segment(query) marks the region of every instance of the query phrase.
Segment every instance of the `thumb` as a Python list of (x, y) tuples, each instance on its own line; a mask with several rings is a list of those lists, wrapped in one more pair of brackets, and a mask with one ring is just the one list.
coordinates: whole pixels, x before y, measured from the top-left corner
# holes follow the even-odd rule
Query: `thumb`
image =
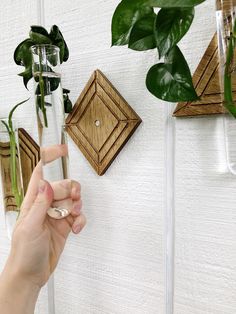
[(53, 190), (51, 186), (47, 181), (41, 180), (40, 181), (38, 187), (38, 191), (37, 196), (30, 210), (28, 215), (28, 219), (32, 221), (33, 224), (42, 225), (46, 217), (47, 213), (47, 211), (50, 207), (52, 203), (53, 199), (53, 194), (54, 196)]

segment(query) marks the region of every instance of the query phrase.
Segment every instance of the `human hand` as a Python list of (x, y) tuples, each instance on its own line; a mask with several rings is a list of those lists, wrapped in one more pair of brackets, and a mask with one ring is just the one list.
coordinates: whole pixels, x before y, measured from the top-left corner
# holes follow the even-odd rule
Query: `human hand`
[[(30, 182), (27, 193), (23, 202), (20, 215), (13, 233), (11, 251), (6, 268), (14, 270), (18, 276), (40, 288), (46, 283), (57, 265), (60, 256), (62, 252), (67, 238), (71, 230), (77, 234), (82, 230), (86, 222), (85, 216), (80, 212), (82, 205), (80, 191), (80, 184), (74, 181), (66, 180), (49, 184), (48, 182), (42, 180), (42, 166), (40, 162), (35, 169)], [(50, 206), (67, 208), (72, 213), (63, 220), (55, 220), (47, 215), (47, 211)], [(67, 154), (67, 149), (66, 144), (49, 148), (46, 153), (47, 163)]]

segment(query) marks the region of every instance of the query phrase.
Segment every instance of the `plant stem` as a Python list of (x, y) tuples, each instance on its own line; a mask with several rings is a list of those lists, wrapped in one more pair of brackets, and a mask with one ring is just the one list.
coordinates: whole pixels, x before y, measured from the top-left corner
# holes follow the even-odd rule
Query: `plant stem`
[(236, 20), (234, 23), (233, 31), (230, 35), (226, 53), (226, 59), (224, 77), (224, 105), (229, 112), (236, 118), (236, 108), (235, 103), (233, 99), (232, 84), (232, 75), (234, 71), (234, 67), (233, 63), (234, 63), (235, 43), (235, 37)]
[(1, 121), (5, 126), (7, 130), (9, 137), (10, 143), (9, 141), (10, 147), (10, 172), (11, 184), (12, 192), (14, 196), (18, 211), (19, 211), (23, 200), (23, 193), (22, 189), (18, 187), (19, 180), (17, 174), (17, 144), (15, 136), (15, 133), (13, 128), (11, 119), (9, 119), (8, 125), (5, 121)]
[[(16, 109), (27, 101), (29, 100), (29, 98), (25, 100), (20, 102), (21, 103), (16, 104), (10, 112), (8, 118), (8, 122), (7, 122), (3, 120), (1, 121), (6, 128), (7, 132), (9, 136), (10, 152), (10, 173), (12, 192), (14, 196), (15, 200), (18, 210), (20, 209), (23, 199), (23, 190), (21, 187), (21, 178), (18, 178), (18, 173), (17, 171), (21, 169), (16, 167), (18, 163), (17, 156), (17, 143), (15, 135), (15, 131), (12, 120), (13, 114)], [(20, 163), (19, 166), (20, 168)]]
[(45, 127), (48, 127), (47, 115), (46, 111), (45, 102), (44, 83), (43, 78), (42, 72), (43, 74), (42, 59), (42, 51), (40, 47), (39, 56), (39, 77), (40, 95), (41, 95), (40, 100), (41, 104), (41, 108), (43, 115), (44, 123)]
[(19, 210), (23, 200), (23, 194), (21, 189), (19, 189), (18, 185), (17, 166), (17, 146), (14, 130), (10, 129), (9, 138), (10, 136), (10, 163), (11, 181), (12, 191), (15, 198), (16, 204)]

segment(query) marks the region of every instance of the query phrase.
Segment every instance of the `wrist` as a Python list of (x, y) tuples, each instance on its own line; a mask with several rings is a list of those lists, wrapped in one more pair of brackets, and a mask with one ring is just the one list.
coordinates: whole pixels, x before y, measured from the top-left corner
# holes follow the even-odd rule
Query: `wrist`
[(9, 259), (0, 277), (0, 305), (6, 308), (6, 313), (17, 313), (21, 314), (22, 313), (26, 314), (30, 313), (30, 314), (34, 312), (34, 308), (40, 291), (40, 288), (25, 277), (18, 269)]
[(40, 287), (36, 284), (31, 281), (26, 275), (24, 275), (16, 265), (8, 261), (6, 264), (4, 269), (1, 275), (1, 279), (6, 283), (16, 290), (16, 289), (20, 288), (21, 290), (30, 291), (33, 293), (39, 293), (40, 289)]

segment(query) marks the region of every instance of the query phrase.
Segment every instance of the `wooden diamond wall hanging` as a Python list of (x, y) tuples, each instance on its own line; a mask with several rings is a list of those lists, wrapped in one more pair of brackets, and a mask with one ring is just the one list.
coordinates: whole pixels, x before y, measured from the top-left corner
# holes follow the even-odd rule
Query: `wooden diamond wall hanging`
[(96, 171), (98, 175), (103, 175), (109, 167), (115, 158), (142, 121), (140, 118), (102, 73), (97, 69), (92, 75), (85, 88), (79, 97), (72, 111), (66, 119), (67, 131), (73, 140)]
[[(196, 71), (193, 76), (193, 82), (197, 92), (201, 99), (199, 101), (191, 102), (179, 103), (176, 108), (173, 115), (177, 117), (195, 116), (204, 115), (221, 114), (225, 112), (222, 102), (222, 97), (220, 83), (220, 66), (219, 62), (218, 51), (217, 34), (215, 34), (208, 47)], [(236, 101), (236, 81), (233, 84), (233, 92), (234, 98)]]

